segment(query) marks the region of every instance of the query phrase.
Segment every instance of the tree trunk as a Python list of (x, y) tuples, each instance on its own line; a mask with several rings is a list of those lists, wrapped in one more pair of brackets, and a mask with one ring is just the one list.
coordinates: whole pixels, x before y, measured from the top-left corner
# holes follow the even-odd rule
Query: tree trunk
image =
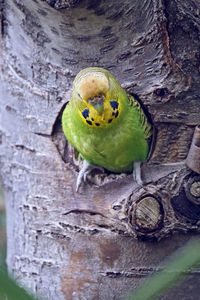
[[(7, 262), (9, 271), (26, 287), (36, 294), (46, 299), (101, 299), (105, 300), (121, 299), (142, 282), (143, 278), (162, 267), (163, 260), (192, 237), (190, 231), (199, 232), (200, 217), (199, 194), (199, 175), (186, 167), (185, 162), (190, 146), (195, 125), (199, 122), (200, 109), (199, 98), (199, 88), (200, 80), (199, 71), (200, 1), (190, 0), (186, 2), (179, 0), (168, 1), (146, 0), (74, 1), (8, 0), (0, 1), (1, 31), (0, 46), (2, 50), (0, 55), (2, 72), (0, 118), (0, 156), (1, 174), (7, 206)], [(70, 98), (73, 80), (78, 71), (88, 66), (99, 66), (109, 70), (129, 93), (137, 94), (147, 109), (156, 128), (156, 141), (152, 156), (142, 169), (144, 182), (142, 187), (137, 186), (130, 174), (95, 174), (89, 183), (82, 187), (79, 194), (75, 192), (75, 183), (79, 168), (62, 132), (60, 120), (61, 114), (66, 103)], [(198, 272), (192, 272), (186, 281), (162, 299), (196, 299), (200, 292)], [(190, 159), (189, 163), (195, 164), (195, 159)]]

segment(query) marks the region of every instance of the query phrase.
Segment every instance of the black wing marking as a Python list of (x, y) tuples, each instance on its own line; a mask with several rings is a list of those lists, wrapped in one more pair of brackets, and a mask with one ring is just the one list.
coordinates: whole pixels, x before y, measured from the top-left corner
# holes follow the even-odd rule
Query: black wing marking
[(141, 125), (144, 130), (145, 135), (146, 139), (152, 138), (151, 137), (153, 133), (153, 129), (152, 126), (144, 112), (140, 104), (133, 96), (129, 95), (128, 94), (128, 99), (129, 105), (134, 107), (138, 110), (140, 118)]

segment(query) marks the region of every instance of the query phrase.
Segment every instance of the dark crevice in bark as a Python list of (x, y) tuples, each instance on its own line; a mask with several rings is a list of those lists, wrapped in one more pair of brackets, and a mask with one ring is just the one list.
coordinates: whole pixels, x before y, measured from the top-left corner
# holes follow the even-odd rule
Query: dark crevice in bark
[(104, 217), (104, 215), (100, 213), (94, 211), (84, 210), (80, 210), (76, 209), (78, 210), (71, 210), (63, 214), (64, 215), (75, 214), (79, 214), (77, 215), (82, 214), (87, 214), (91, 216), (100, 215), (98, 216)]
[(37, 151), (34, 149), (32, 149), (25, 146), (24, 145), (16, 144), (15, 146), (17, 149), (30, 151), (30, 152), (34, 153)]
[(82, 3), (82, 0), (41, 0), (47, 2), (50, 6), (56, 9), (70, 9), (77, 6), (81, 1)]
[(51, 138), (51, 135), (46, 134), (37, 132), (35, 132), (33, 133), (39, 136), (41, 136), (47, 138)]
[(5, 0), (0, 0), (0, 37), (3, 41), (4, 35), (6, 35), (6, 29), (7, 25), (5, 13), (5, 4), (6, 6)]
[(63, 112), (67, 104), (66, 102), (62, 107), (53, 125), (53, 127), (51, 135), (52, 142), (54, 143), (59, 154), (64, 163), (76, 173), (79, 171), (78, 153), (67, 141), (64, 135), (62, 128), (61, 120)]
[[(172, 2), (164, 1), (165, 5), (165, 11), (167, 18), (167, 28), (169, 37), (171, 52), (174, 59), (183, 72), (189, 76), (196, 77), (197, 80), (198, 78), (199, 71), (196, 67), (196, 61), (199, 60), (199, 19), (198, 6), (190, 0), (187, 7), (180, 1), (177, 0)], [(182, 51), (181, 42), (185, 41), (187, 48), (187, 52)], [(176, 38), (177, 34), (179, 35), (179, 39)], [(191, 57), (191, 50), (194, 53)], [(188, 45), (188, 40), (191, 42)]]

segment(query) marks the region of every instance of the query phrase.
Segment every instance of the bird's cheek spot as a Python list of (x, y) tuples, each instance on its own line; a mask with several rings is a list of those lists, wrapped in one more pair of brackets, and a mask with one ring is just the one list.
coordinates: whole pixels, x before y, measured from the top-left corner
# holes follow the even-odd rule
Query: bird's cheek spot
[(113, 110), (118, 109), (119, 103), (115, 100), (111, 101), (110, 100), (110, 104), (113, 109)]
[(84, 109), (86, 110), (82, 111), (82, 114), (85, 119), (89, 116), (89, 109)]

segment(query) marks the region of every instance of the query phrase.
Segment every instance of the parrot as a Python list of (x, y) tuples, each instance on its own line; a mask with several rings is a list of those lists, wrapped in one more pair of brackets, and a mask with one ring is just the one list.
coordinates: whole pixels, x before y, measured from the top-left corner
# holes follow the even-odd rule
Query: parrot
[(147, 159), (150, 150), (150, 146), (153, 132), (152, 125), (136, 97), (129, 94), (123, 89), (118, 81), (110, 72), (103, 68), (97, 67), (89, 67), (80, 71), (76, 76), (73, 83), (72, 95), (63, 112), (62, 117), (62, 129), (67, 140), (78, 152), (83, 160), (83, 165), (77, 177), (76, 190), (78, 192), (80, 185), (87, 180), (87, 175), (94, 169), (107, 170), (114, 173), (120, 173), (124, 172), (128, 173), (132, 172), (137, 183), (142, 185), (141, 172), (141, 163)]

